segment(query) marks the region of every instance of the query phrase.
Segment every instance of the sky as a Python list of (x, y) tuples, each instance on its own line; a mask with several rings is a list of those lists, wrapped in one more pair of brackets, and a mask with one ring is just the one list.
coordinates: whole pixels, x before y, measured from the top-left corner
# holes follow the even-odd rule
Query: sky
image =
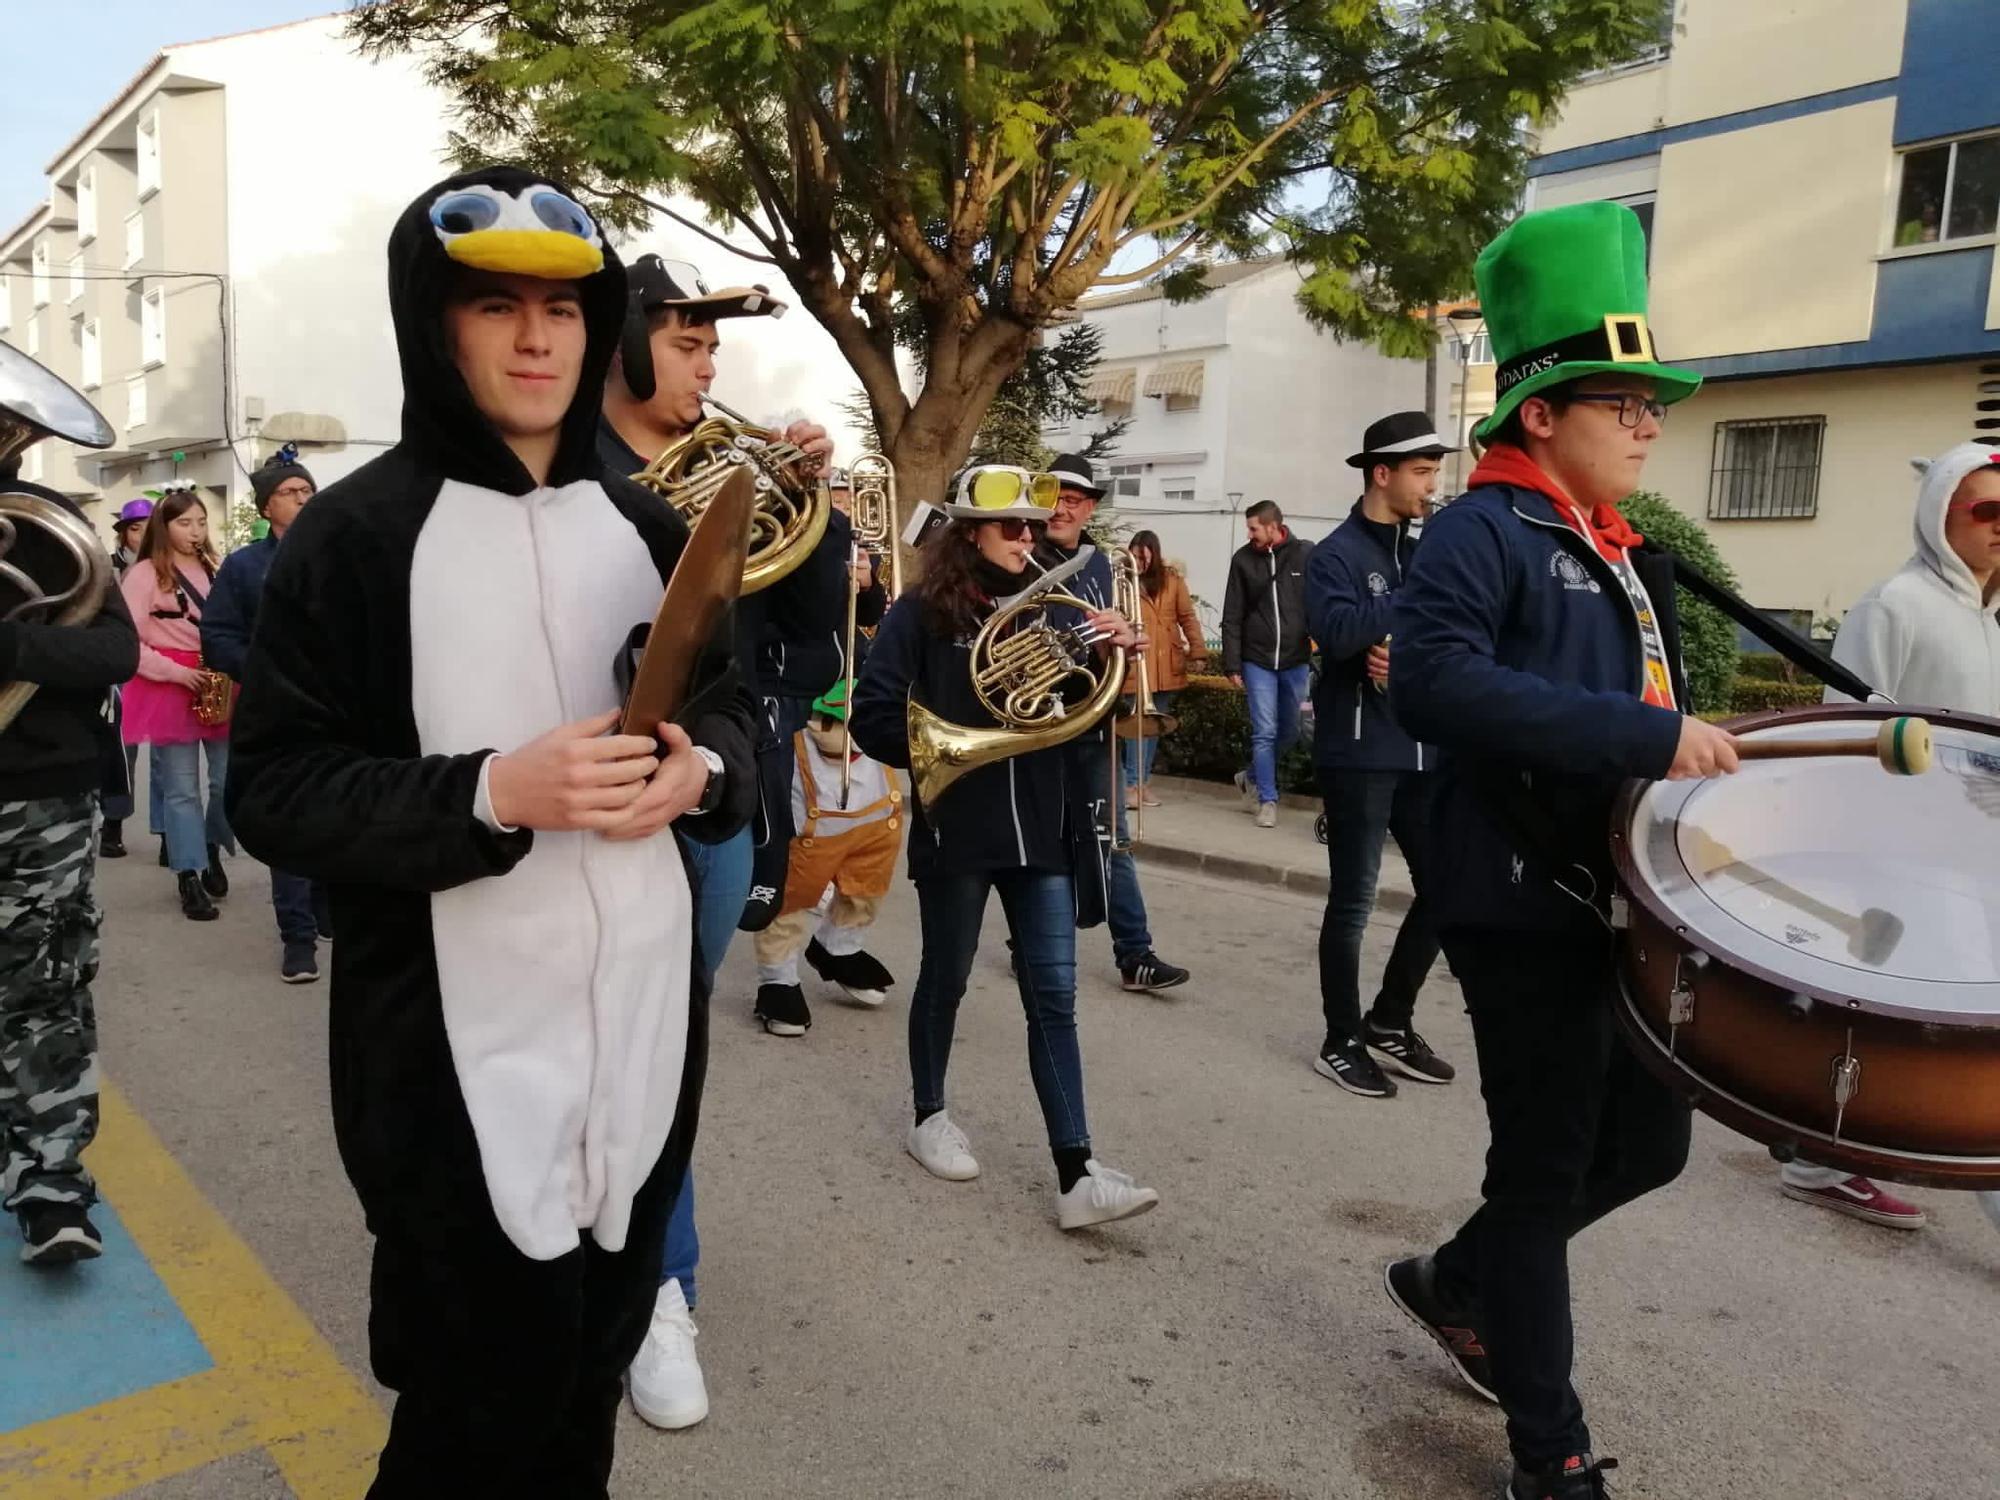
[(166, 44), (200, 40), (349, 9), (348, 0), (0, 0), (0, 31), (8, 64), (0, 90), (0, 228), (16, 223), (47, 195), (42, 169)]

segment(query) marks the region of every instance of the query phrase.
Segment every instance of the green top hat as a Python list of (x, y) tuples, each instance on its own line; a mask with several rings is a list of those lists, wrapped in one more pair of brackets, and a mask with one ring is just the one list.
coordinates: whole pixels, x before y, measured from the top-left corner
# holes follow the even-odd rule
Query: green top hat
[(1669, 405), (1692, 395), (1702, 382), (1699, 374), (1658, 364), (1647, 320), (1646, 242), (1638, 217), (1628, 208), (1611, 202), (1590, 202), (1525, 214), (1494, 239), (1479, 256), (1474, 275), (1496, 362), (1496, 409), (1474, 431), (1486, 442), (1526, 397), (1551, 387), (1603, 372), (1642, 376), (1656, 382), (1658, 400)]

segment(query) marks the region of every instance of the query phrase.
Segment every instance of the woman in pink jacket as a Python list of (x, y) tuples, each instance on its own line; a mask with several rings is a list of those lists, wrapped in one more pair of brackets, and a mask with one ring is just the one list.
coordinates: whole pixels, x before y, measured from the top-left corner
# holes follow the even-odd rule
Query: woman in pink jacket
[[(206, 509), (194, 491), (172, 493), (155, 508), (140, 542), (139, 557), (126, 569), (120, 587), (140, 636), (139, 674), (126, 686), (123, 699), (123, 736), (128, 744), (150, 744), (149, 772), (162, 792), (165, 834), (161, 858), (174, 870), (184, 914), (191, 920), (212, 921), (218, 914), (211, 898), (228, 893), (220, 854), (235, 847), (225, 816), (222, 793), (227, 761), (228, 724), (204, 725), (195, 716), (195, 691), (201, 679), (199, 623), (218, 561), (209, 540)], [(207, 806), (202, 801), (200, 761), (204, 748), (207, 756)]]

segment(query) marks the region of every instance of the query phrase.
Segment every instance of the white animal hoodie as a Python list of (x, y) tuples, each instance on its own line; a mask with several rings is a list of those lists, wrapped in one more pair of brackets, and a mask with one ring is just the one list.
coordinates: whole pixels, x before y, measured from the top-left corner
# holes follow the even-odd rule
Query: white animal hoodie
[[(1842, 622), (1832, 656), (1900, 706), (2000, 715), (2000, 622), (1994, 613), (2000, 600), (1985, 599), (1971, 571), (1945, 541), (1945, 514), (1954, 492), (1968, 475), (2000, 461), (2000, 444), (1966, 442), (1927, 462), (1917, 461), (1921, 477), (1914, 523), (1916, 553), (1895, 573), (1864, 595)], [(1844, 695), (1828, 690), (1828, 701), (1847, 701)]]

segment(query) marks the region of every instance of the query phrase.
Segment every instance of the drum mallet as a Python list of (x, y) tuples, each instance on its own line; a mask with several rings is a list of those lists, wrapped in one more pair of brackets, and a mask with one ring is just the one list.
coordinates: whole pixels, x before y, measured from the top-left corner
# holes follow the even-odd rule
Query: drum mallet
[(1737, 754), (1741, 760), (1755, 760), (1832, 756), (1867, 756), (1876, 758), (1884, 770), (1894, 775), (1915, 775), (1927, 772), (1933, 761), (1932, 728), (1926, 719), (1901, 716), (1884, 719), (1875, 737), (1861, 739), (1771, 738), (1746, 737), (1737, 742)]

